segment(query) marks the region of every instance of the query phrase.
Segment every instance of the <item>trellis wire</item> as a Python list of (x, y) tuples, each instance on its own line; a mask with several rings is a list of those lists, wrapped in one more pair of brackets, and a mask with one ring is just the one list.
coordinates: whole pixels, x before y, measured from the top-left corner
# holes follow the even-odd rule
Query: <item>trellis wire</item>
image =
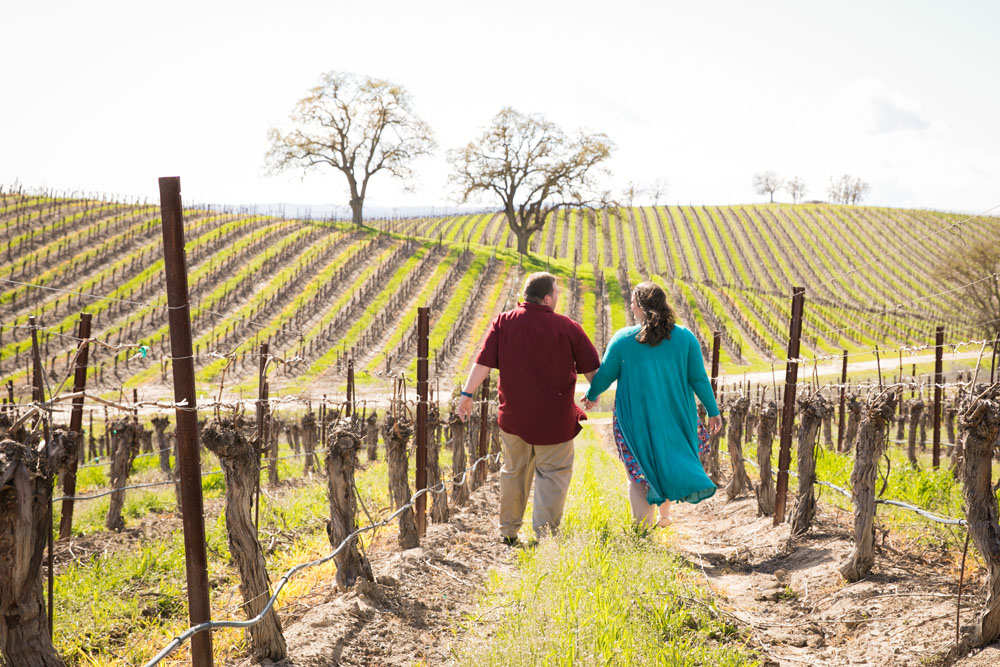
[[(51, 502), (53, 503), (64, 500), (72, 500), (76, 501), (91, 500), (103, 497), (128, 490), (146, 488), (177, 484), (176, 480), (165, 481), (139, 484), (127, 486), (92, 495), (84, 496), (64, 496), (53, 498)], [(222, 474), (223, 470), (219, 469), (200, 473), (202, 477), (220, 474)]]
[[(193, 626), (175, 638), (143, 667), (154, 667), (193, 635), (199, 632), (225, 628), (247, 628), (259, 623), (273, 606), (284, 586), (294, 574), (304, 569), (325, 563), (333, 559), (351, 542), (363, 533), (385, 526), (405, 510), (412, 508), (417, 498), (427, 493), (444, 493), (446, 481), (442, 481), (432, 487), (427, 487), (415, 492), (408, 502), (382, 520), (358, 529), (350, 534), (328, 555), (290, 568), (281, 578), (267, 603), (257, 616), (246, 621), (211, 621)], [(476, 460), (462, 472), (461, 480), (453, 483), (462, 484), (469, 472), (479, 464), (492, 458), (499, 460), (502, 454), (489, 454)]]
[[(876, 498), (875, 502), (879, 504), (891, 505), (912, 511), (928, 519), (942, 524), (967, 526), (968, 522), (964, 519), (960, 519), (938, 514), (911, 504), (897, 500)], [(849, 498), (853, 497), (852, 493), (837, 485), (823, 480), (813, 479), (814, 483), (823, 486), (827, 487)], [(759, 466), (753, 461), (745, 458), (745, 462), (759, 469)], [(789, 469), (788, 473), (793, 476), (798, 477), (798, 473)], [(772, 470), (772, 477), (776, 477), (776, 472)], [(724, 455), (728, 456), (728, 453), (723, 451)]]
[(977, 218), (982, 218), (988, 213), (1000, 207), (999, 203), (957, 222), (948, 225), (923, 236), (912, 240), (888, 251), (863, 264), (858, 265), (816, 286), (807, 288), (807, 291), (813, 292), (832, 283), (856, 272), (861, 269), (876, 263), (888, 256), (906, 248), (945, 232), (957, 230), (966, 223)]

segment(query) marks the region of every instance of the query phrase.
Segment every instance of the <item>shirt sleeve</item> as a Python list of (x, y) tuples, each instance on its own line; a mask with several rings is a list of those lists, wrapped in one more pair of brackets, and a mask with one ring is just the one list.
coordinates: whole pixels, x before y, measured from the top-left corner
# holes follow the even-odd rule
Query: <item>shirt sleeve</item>
[(593, 379), (586, 395), (587, 400), (596, 401), (598, 396), (609, 388), (611, 384), (619, 378), (621, 366), (620, 342), (623, 338), (616, 334), (609, 343), (599, 369)]
[(711, 384), (704, 367), (700, 346), (693, 334), (689, 333), (688, 357), (687, 362), (687, 375), (688, 383), (706, 410), (709, 417), (714, 417), (720, 414)]
[(601, 364), (601, 359), (595, 347), (584, 330), (579, 325), (574, 322), (573, 353), (576, 365), (577, 374), (583, 374), (598, 370)]
[(475, 363), (481, 365), (491, 368), (499, 368), (499, 349), (498, 318), (495, 318), (491, 323), (487, 331), (486, 337), (478, 354)]

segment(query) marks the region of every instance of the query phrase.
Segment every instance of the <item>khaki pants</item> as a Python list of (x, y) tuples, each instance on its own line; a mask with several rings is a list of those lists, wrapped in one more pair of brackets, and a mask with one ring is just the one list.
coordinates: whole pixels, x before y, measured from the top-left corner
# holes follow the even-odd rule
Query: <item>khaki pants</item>
[(522, 525), (533, 476), (535, 485), (532, 524), (537, 538), (557, 530), (560, 523), (572, 474), (574, 451), (573, 440), (558, 444), (535, 446), (528, 443), (519, 437), (501, 430), (504, 462), (500, 472), (500, 531), (503, 537), (516, 537)]

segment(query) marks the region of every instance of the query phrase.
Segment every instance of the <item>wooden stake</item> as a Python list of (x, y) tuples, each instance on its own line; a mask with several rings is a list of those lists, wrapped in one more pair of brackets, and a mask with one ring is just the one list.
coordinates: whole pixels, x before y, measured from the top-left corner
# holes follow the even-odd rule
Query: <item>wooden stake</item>
[[(186, 264), (184, 249), (184, 234), (179, 177), (159, 179), (171, 350), (175, 402), (184, 406), (176, 409), (176, 429), (183, 508), (182, 513), (190, 624), (198, 625), (211, 619), (207, 570), (207, 560), (197, 421), (197, 403), (195, 389)], [(193, 667), (211, 667), (213, 663), (211, 632), (202, 632), (192, 636), (191, 657)]]
[(789, 339), (787, 353), (787, 363), (782, 408), (782, 418), (780, 426), (780, 437), (775, 509), (773, 525), (778, 526), (784, 521), (788, 486), (788, 470), (790, 462), (790, 451), (793, 428), (796, 389), (805, 288), (794, 286), (793, 291)]

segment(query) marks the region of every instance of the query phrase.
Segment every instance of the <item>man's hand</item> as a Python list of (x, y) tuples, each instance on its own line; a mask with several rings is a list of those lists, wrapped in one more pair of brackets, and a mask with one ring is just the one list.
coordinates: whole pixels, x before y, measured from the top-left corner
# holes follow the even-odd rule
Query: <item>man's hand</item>
[[(473, 394), (476, 390), (489, 375), (491, 369), (488, 367), (475, 362), (470, 370), (468, 378), (463, 386), (462, 391), (469, 394)], [(472, 397), (462, 395), (457, 406), (457, 410), (459, 417), (463, 422), (467, 420), (472, 411), (473, 405), (473, 401)]]
[(581, 405), (587, 410), (593, 410), (597, 405), (597, 401), (590, 401), (584, 394), (580, 400)]
[(708, 425), (707, 425), (709, 432), (713, 435), (721, 431), (722, 427), (722, 419), (721, 415), (717, 415), (708, 419)]
[(461, 396), (457, 408), (458, 415), (461, 421), (465, 422), (471, 414), (473, 407), (473, 398), (466, 396)]

